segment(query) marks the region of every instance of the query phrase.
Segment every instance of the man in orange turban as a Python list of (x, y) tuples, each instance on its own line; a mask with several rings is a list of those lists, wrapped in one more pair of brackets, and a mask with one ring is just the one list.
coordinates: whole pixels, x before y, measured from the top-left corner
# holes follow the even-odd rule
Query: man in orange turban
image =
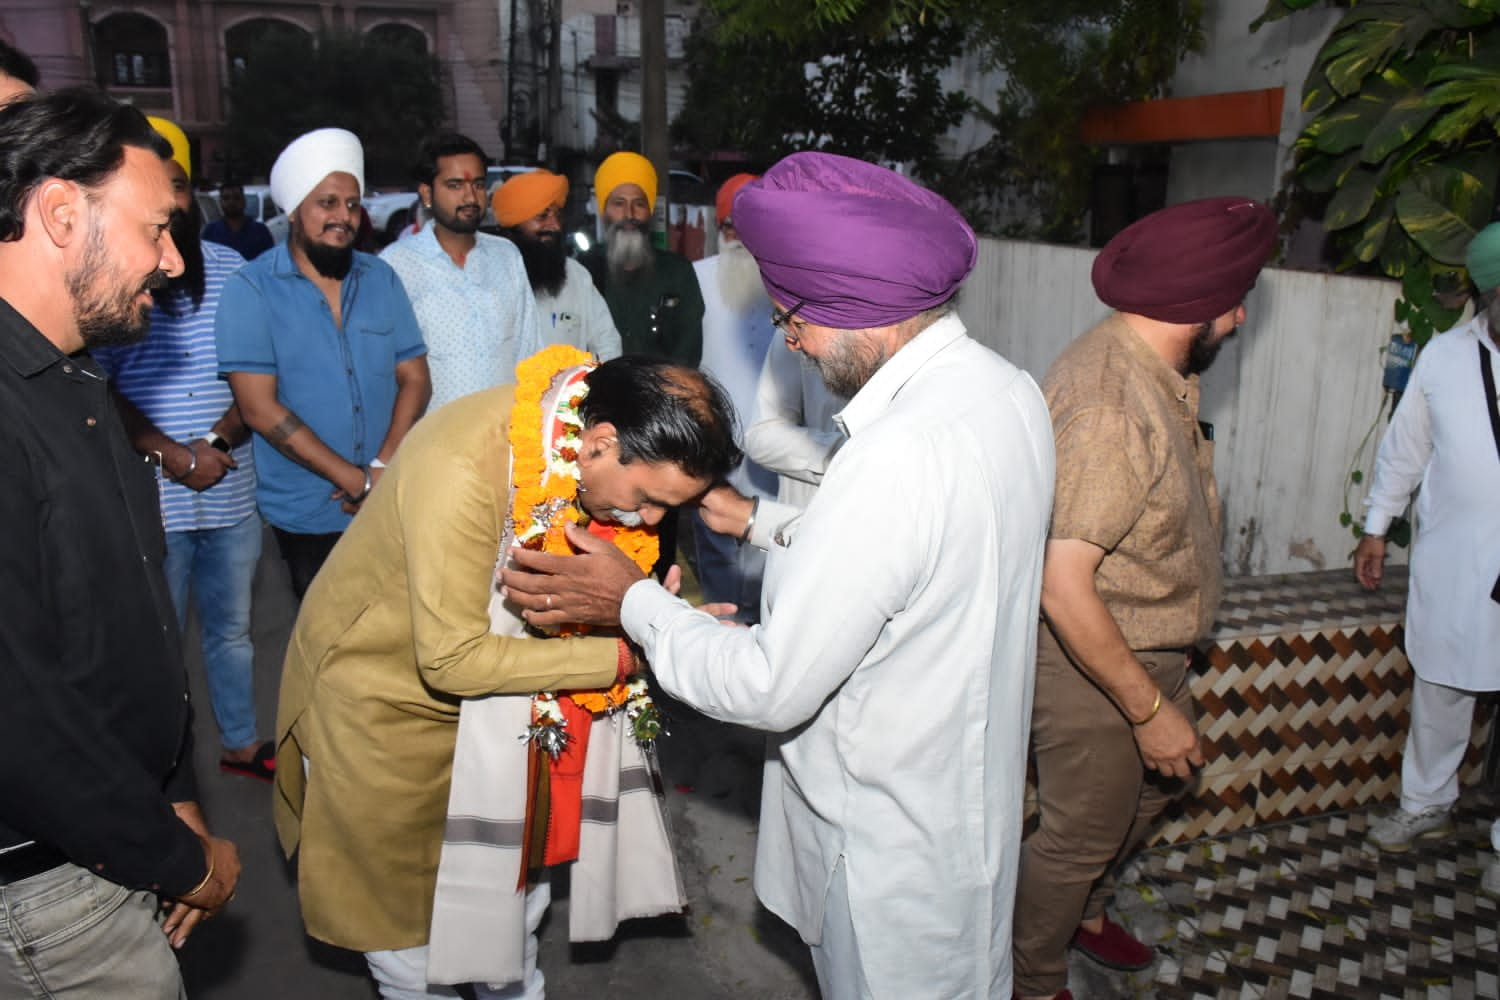
[(567, 178), (542, 169), (516, 174), (495, 190), (490, 203), (503, 234), (519, 248), (537, 307), (539, 346), (567, 344), (592, 353), (603, 362), (621, 355), (621, 340), (607, 305), (586, 269), (566, 253), (560, 221), (569, 191)]

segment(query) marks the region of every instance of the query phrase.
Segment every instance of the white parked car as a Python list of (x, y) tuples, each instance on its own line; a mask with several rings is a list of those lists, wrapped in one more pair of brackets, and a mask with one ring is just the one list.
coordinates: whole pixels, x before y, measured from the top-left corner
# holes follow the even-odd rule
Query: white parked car
[(417, 195), (414, 191), (367, 194), (362, 201), (369, 216), (372, 227), (386, 241), (395, 240), (413, 217), (416, 207)]

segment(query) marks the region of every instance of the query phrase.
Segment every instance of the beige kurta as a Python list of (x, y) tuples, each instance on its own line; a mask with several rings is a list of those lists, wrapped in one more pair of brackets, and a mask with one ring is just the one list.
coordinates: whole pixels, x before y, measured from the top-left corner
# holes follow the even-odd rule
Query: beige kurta
[(508, 424), (514, 390), (505, 386), (458, 399), (418, 423), (307, 592), (288, 650), (279, 703), (275, 822), (286, 854), (298, 851), (299, 893), (307, 933), (331, 944), (360, 951), (411, 948), (427, 941), (461, 698), (481, 695), (606, 686), (614, 680), (618, 647), (612, 637), (521, 641), (490, 633), (489, 605), (509, 490)]

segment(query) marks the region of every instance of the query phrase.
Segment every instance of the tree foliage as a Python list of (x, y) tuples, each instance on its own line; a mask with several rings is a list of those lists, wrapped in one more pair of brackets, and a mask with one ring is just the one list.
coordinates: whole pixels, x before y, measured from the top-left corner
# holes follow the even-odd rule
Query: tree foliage
[(949, 63), (962, 34), (952, 22), (900, 25), (884, 37), (869, 40), (842, 32), (808, 35), (794, 43), (770, 36), (719, 35), (712, 29), (695, 33), (689, 52), (689, 88), (684, 110), (672, 128), (676, 142), (703, 151), (738, 149), (757, 162), (770, 162), (797, 150), (818, 149), (882, 162), (909, 164), (920, 172), (937, 169), (939, 137), (959, 122), (970, 103), (963, 94), (944, 92), (937, 74)]
[[(1294, 182), (1285, 195), (1290, 211), (1321, 217), (1341, 255), (1341, 269), (1380, 273), (1403, 280), (1403, 299), (1396, 304), (1397, 318), (1407, 323), (1419, 344), (1457, 320), (1458, 311), (1442, 291), (1464, 282), (1464, 253), (1475, 232), (1494, 218), (1500, 157), (1496, 144), (1500, 110), (1500, 3), (1495, 0), (1367, 0), (1350, 4), (1317, 55), (1304, 89), (1304, 109), (1315, 114), (1298, 138)], [(1273, 0), (1255, 26), (1319, 4), (1319, 0)]]
[[(701, 149), (739, 149), (755, 160), (771, 160), (795, 148), (829, 148), (872, 159), (905, 162), (985, 231), (1067, 240), (1079, 238), (1098, 152), (1083, 143), (1079, 127), (1090, 106), (1158, 96), (1184, 54), (1201, 45), (1201, 0), (709, 0), (715, 15), (700, 28), (700, 53), (693, 57), (693, 80), (678, 138)], [(963, 52), (976, 55), (1006, 81), (996, 93), (943, 93), (938, 74)], [(940, 159), (941, 139), (966, 107), (994, 128), (994, 138), (955, 162)], [(798, 71), (809, 64), (821, 69), (810, 76)]]
[(438, 61), (401, 42), (349, 32), (324, 31), (315, 38), (301, 31), (289, 30), (265, 35), (250, 50), (244, 68), (230, 86), (228, 132), (232, 159), (244, 176), (264, 175), (286, 144), (299, 135), (320, 127), (345, 127), (360, 137), (365, 151), (367, 184), (408, 183), (414, 145), (444, 119)]
[(945, 177), (934, 179), (937, 185), (986, 229), (1064, 241), (1078, 240), (1100, 151), (1083, 142), (1082, 121), (1092, 108), (1161, 96), (1183, 56), (1202, 47), (1202, 0), (1015, 0), (1005, 3), (970, 0), (971, 40), (990, 64), (1004, 72), (1006, 84), (983, 113), (996, 132), (990, 142), (962, 158)]

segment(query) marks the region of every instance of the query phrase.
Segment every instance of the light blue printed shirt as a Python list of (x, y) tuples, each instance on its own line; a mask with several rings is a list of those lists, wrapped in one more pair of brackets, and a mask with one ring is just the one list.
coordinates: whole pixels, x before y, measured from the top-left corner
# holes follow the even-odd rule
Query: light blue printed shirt
[[(197, 309), (185, 290), (173, 295), (171, 312), (155, 306), (151, 313), (149, 334), (143, 342), (125, 347), (101, 348), (91, 352), (111, 378), (119, 392), (169, 437), (183, 443), (205, 436), (234, 401), (228, 385), (219, 378), (214, 331), (215, 318), (226, 279), (246, 263), (243, 258), (232, 249), (208, 241), (202, 242), (206, 289)], [(162, 477), (161, 504), (165, 527), (168, 532), (214, 529), (235, 525), (255, 513), (255, 476), (253, 450), (248, 442), (232, 451), (238, 467), (230, 470), (220, 482), (202, 493)]]
[(499, 385), (514, 384), (516, 363), (541, 349), (535, 301), (519, 250), (508, 240), (484, 233), (476, 234), (477, 241), (461, 269), (438, 242), (431, 221), (421, 231), (389, 245), (380, 256), (395, 269), (411, 301), (426, 344), (433, 391), (428, 413), (456, 398)]

